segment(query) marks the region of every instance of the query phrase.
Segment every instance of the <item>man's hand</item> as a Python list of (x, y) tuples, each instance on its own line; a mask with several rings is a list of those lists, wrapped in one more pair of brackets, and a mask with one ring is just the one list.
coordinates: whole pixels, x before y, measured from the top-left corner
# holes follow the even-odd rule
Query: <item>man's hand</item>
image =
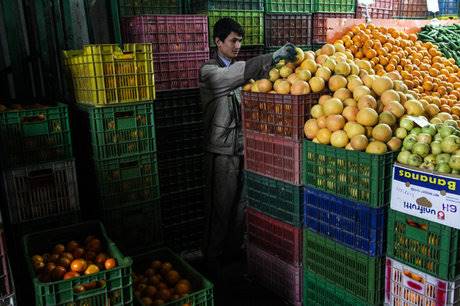
[(296, 54), (295, 45), (291, 44), (292, 43), (287, 43), (282, 47), (275, 51), (272, 58), (274, 64), (277, 64), (280, 60), (284, 60), (293, 61), (296, 59)]

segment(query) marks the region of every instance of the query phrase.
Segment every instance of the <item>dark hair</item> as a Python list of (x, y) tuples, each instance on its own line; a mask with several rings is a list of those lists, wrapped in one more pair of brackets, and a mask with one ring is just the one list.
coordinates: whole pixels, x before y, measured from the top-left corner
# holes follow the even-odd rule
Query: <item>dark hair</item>
[(242, 36), (244, 36), (244, 30), (240, 24), (238, 22), (231, 18), (227, 17), (219, 19), (214, 26), (213, 39), (218, 38), (223, 42), (228, 36), (231, 32), (234, 32)]

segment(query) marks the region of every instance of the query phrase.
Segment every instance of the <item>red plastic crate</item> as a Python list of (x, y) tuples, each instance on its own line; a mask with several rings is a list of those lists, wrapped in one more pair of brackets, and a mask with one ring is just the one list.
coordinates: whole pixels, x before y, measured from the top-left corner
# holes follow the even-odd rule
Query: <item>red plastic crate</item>
[(312, 42), (315, 44), (322, 44), (326, 43), (327, 39), (327, 18), (346, 18), (353, 19), (356, 15), (353, 13), (314, 13), (313, 16), (313, 38)]
[(245, 169), (266, 176), (284, 181), (292, 184), (301, 185), (300, 172), (300, 163), (302, 143), (291, 140), (281, 137), (262, 134), (245, 129), (244, 136)]
[(320, 94), (295, 95), (285, 95), (266, 93), (261, 93), (243, 92), (243, 109), (242, 113), (244, 129), (258, 132), (262, 134), (269, 134), (284, 137), (298, 141), (302, 141), (304, 137), (304, 125), (306, 120), (310, 118), (310, 110), (312, 106), (318, 103)]
[[(391, 9), (379, 8), (370, 6), (368, 9), (368, 12), (371, 19), (392, 19), (394, 15), (394, 11)], [(356, 14), (356, 18), (361, 19), (361, 18), (365, 18), (366, 11), (365, 7), (359, 6), (357, 8)]]
[(311, 45), (312, 39), (312, 15), (302, 14), (265, 14), (265, 47), (271, 47), (282, 46), (288, 42), (290, 42), (298, 46), (304, 46)]
[(412, 19), (424, 19), (428, 16), (427, 5), (427, 0), (400, 0), (395, 2), (396, 7), (395, 8), (396, 11), (395, 16), (403, 18)]
[(370, 5), (369, 6), (369, 7), (374, 8), (385, 9), (389, 9), (389, 10), (393, 9), (395, 0), (374, 0), (374, 3)]
[(247, 208), (247, 230), (249, 242), (286, 262), (297, 266), (301, 264), (302, 260), (302, 233), (301, 229), (277, 220), (266, 215), (251, 208)]
[(301, 266), (293, 266), (268, 253), (249, 243), (247, 249), (247, 259), (248, 273), (258, 281), (263, 286), (285, 299), (290, 303), (296, 306), (302, 306), (302, 281), (303, 275)]
[(178, 89), (190, 89), (199, 87), (199, 70), (202, 64), (206, 62), (209, 58), (209, 51), (204, 52), (158, 54), (154, 56), (155, 78), (155, 85), (156, 91), (160, 91)]
[(188, 15), (145, 15), (141, 16), (123, 17), (122, 22), (123, 39), (127, 42), (135, 42), (152, 43), (154, 54), (162, 53), (195, 52), (204, 52), (209, 51), (208, 28), (208, 21), (206, 16)]

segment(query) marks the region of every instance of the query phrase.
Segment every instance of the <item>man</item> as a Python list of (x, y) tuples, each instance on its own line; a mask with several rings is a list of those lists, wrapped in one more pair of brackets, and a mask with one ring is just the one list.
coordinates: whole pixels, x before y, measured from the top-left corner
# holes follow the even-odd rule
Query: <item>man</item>
[[(294, 45), (288, 44), (273, 53), (258, 56), (245, 62), (234, 60), (238, 54), (244, 34), (244, 30), (237, 22), (230, 18), (222, 18), (214, 26), (214, 40), (218, 49), (215, 56), (203, 65), (200, 70), (200, 93), (204, 116), (204, 125), (206, 203), (207, 215), (205, 241), (202, 249), (206, 262), (208, 271), (212, 273), (214, 278), (220, 278), (221, 261), (223, 254), (230, 256), (237, 255), (243, 240), (244, 215), (243, 180), (243, 141), (241, 111), (241, 86), (251, 79), (259, 79), (266, 76), (272, 65), (283, 59), (294, 60), (296, 54)], [(224, 250), (224, 246), (228, 247), (228, 251)]]

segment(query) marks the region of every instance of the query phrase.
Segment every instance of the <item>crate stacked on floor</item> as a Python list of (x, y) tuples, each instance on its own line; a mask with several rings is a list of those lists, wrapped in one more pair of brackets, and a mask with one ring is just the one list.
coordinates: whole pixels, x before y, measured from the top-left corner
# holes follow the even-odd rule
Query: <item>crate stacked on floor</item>
[(213, 35), (213, 27), (218, 20), (224, 17), (229, 17), (234, 19), (241, 24), (245, 31), (241, 49), (236, 60), (246, 60), (250, 58), (264, 53), (263, 44), (264, 46), (264, 0), (244, 0), (240, 1), (218, 0), (190, 0), (190, 7), (193, 13), (197, 13), (204, 14), (208, 17), (209, 31), (210, 56), (212, 57), (216, 52), (216, 47)]
[(279, 48), (288, 42), (292, 43), (303, 49), (309, 49), (312, 44), (312, 23), (313, 1), (309, 0), (280, 1), (274, 0), (265, 0), (265, 14), (264, 18), (265, 26), (265, 52), (272, 52)]
[[(53, 305), (133, 305), (134, 296), (133, 292), (132, 265), (132, 260), (121, 252), (113, 241), (109, 238), (103, 225), (98, 221), (89, 221), (83, 223), (79, 223), (37, 232), (25, 236), (23, 240), (24, 257), (27, 261), (23, 268), (28, 274), (29, 281), (33, 284), (35, 295), (34, 302), (19, 305), (34, 305), (38, 306)], [(72, 260), (72, 269), (83, 267), (86, 273), (76, 273), (72, 271), (70, 265), (65, 267), (62, 262), (68, 262), (70, 256)], [(95, 258), (94, 262), (99, 261), (94, 264), (89, 262), (91, 257)], [(36, 268), (46, 264), (46, 269)], [(52, 258), (56, 256), (62, 256), (58, 260)], [(47, 270), (53, 267), (55, 267), (51, 272)], [(63, 251), (60, 255), (59, 250)]]
[(206, 16), (192, 15), (148, 15), (122, 18), (124, 40), (132, 42), (145, 42), (152, 43), (154, 52), (156, 90), (159, 94), (155, 103), (155, 110), (162, 212), (162, 218), (167, 244), (176, 251), (190, 250), (199, 248), (204, 229), (204, 200), (203, 188), (204, 184), (202, 167), (204, 154), (202, 145), (203, 129), (203, 121), (198, 86), (199, 68), (209, 57), (208, 22)]
[(305, 187), (305, 225), (303, 246), (304, 290), (304, 305), (325, 304), (337, 304), (339, 300), (341, 305), (382, 305), (385, 274), (385, 248), (386, 216), (389, 203), (393, 160), (395, 156), (393, 152), (380, 155), (374, 155), (361, 152), (350, 151), (325, 145), (317, 144), (311, 141), (304, 141), (303, 162), (302, 170)]
[[(22, 252), (20, 241), (23, 235), (35, 231), (79, 221), (80, 211), (75, 162), (73, 155), (71, 137), (71, 130), (69, 124), (69, 113), (67, 105), (58, 103), (47, 105), (43, 104), (23, 105), (16, 104), (1, 106), (0, 119), (0, 135), (2, 178), (2, 218), (6, 228), (7, 240), (12, 260), (11, 264), (17, 281), (24, 282)], [(22, 286), (16, 289), (20, 292), (17, 296), (21, 303), (26, 301), (20, 300), (29, 295), (27, 286)]]
[(303, 131), (303, 125), (312, 105), (317, 103), (320, 94), (297, 95), (286, 95), (244, 92), (242, 102), (246, 180), (249, 208), (247, 212), (248, 252), (248, 265), (249, 273), (263, 285), (278, 294), (292, 304), (302, 305), (302, 280), (303, 276), (302, 261), (303, 188), (301, 184), (301, 162)]
[(385, 302), (390, 305), (460, 305), (460, 230), (458, 205), (459, 197), (458, 176), (438, 173), (395, 163), (392, 187), (391, 202), (388, 219), (386, 273)]
[(154, 120), (154, 106), (155, 92), (152, 44), (125, 44), (123, 49), (116, 45), (87, 45), (81, 50), (64, 51), (65, 63), (72, 77), (76, 103), (75, 107), (75, 141), (80, 141), (76, 147), (79, 151), (79, 176), (80, 184), (85, 192), (82, 207), (85, 216), (101, 219), (106, 226), (111, 237), (122, 250), (130, 252), (156, 244), (161, 240), (161, 224), (159, 198), (159, 185)]
[(394, 0), (375, 0), (373, 4), (368, 5), (366, 10), (366, 5), (358, 4), (356, 8), (356, 18), (362, 18), (369, 17), (372, 19), (392, 19), (396, 13), (395, 9), (396, 5)]
[(67, 215), (78, 214), (79, 210), (79, 203), (70, 131), (68, 107), (60, 102), (54, 105), (35, 104), (31, 105), (14, 105), (1, 106), (0, 120), (1, 165), (3, 173), (3, 192), (6, 202), (3, 221), (9, 226), (15, 226), (16, 231), (27, 230), (35, 225), (39, 228), (41, 224), (50, 223), (51, 219), (64, 219)]

